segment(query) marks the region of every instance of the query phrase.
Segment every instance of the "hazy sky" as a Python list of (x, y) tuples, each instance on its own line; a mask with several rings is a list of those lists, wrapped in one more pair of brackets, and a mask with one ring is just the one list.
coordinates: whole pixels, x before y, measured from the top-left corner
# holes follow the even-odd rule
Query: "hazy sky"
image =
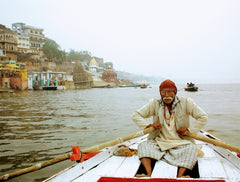
[(92, 53), (92, 56), (103, 58), (105, 62), (111, 61), (114, 65), (114, 69), (135, 73), (148, 75), (159, 76), (172, 79), (176, 81), (203, 83), (207, 82), (210, 83), (218, 82), (227, 83), (240, 82), (240, 0), (234, 0), (158, 0), (0, 0), (1, 10), (0, 23), (10, 28), (12, 23), (22, 22), (35, 27), (43, 28), (45, 36), (54, 40), (60, 45), (61, 49), (68, 51), (71, 49), (78, 51), (86, 50)]

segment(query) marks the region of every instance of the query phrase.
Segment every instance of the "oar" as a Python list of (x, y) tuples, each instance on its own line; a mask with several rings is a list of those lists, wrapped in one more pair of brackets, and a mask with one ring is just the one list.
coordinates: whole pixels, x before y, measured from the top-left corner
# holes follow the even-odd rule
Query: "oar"
[[(38, 170), (43, 168), (54, 164), (65, 160), (70, 158), (71, 154), (66, 154), (59, 157), (34, 165), (27, 168), (21, 169), (21, 170), (0, 176), (0, 181), (7, 180), (14, 177), (19, 176), (23, 174)], [(143, 130), (129, 135), (106, 142), (102, 144), (98, 145), (85, 149), (82, 150), (82, 153), (90, 153), (98, 151), (104, 148), (118, 144), (131, 139), (139, 137), (152, 132), (155, 130), (153, 127), (150, 127)]]
[(185, 134), (184, 135), (195, 139), (210, 143), (211, 144), (227, 149), (231, 150), (229, 151), (233, 151), (239, 153), (240, 153), (240, 147), (234, 146), (220, 141), (215, 139), (213, 139), (203, 136), (193, 133), (189, 132), (185, 132)]

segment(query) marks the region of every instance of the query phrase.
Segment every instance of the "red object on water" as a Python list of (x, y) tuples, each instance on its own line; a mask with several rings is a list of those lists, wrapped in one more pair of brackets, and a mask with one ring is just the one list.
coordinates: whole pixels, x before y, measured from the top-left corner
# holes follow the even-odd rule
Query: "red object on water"
[(237, 155), (240, 159), (240, 153), (237, 153)]

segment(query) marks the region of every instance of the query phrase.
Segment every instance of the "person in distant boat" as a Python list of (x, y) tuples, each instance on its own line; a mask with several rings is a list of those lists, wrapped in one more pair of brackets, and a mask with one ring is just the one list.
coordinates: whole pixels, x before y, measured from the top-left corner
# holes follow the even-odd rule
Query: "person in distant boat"
[[(159, 85), (159, 90), (161, 98), (159, 99), (151, 99), (149, 103), (144, 106), (133, 113), (132, 119), (137, 124), (140, 129), (144, 129), (153, 126), (156, 130), (148, 135), (148, 140), (138, 145), (138, 155), (146, 171), (146, 176), (151, 176), (152, 170), (151, 164), (152, 160), (159, 160), (161, 159), (172, 165), (179, 167), (177, 177), (183, 177), (187, 169), (192, 170), (197, 161), (198, 149), (191, 139), (183, 136), (187, 130), (194, 133), (199, 132), (206, 124), (209, 116), (189, 97), (185, 98), (176, 96), (177, 92), (177, 88), (174, 82), (170, 80), (165, 80)], [(151, 125), (145, 118), (153, 117), (153, 122)], [(196, 119), (194, 122), (189, 123), (189, 115)]]

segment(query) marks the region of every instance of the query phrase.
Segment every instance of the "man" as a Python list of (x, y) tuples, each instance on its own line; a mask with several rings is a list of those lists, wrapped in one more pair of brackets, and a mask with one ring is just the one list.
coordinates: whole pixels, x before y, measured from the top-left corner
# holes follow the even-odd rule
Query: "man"
[[(192, 170), (197, 161), (197, 155), (198, 153), (196, 145), (192, 143), (191, 139), (186, 137), (182, 136), (187, 130), (191, 132), (196, 133), (202, 129), (207, 122), (208, 116), (191, 98), (177, 97), (177, 90), (176, 86), (174, 82), (170, 80), (164, 80), (159, 87), (161, 99), (153, 99), (147, 104), (138, 110), (133, 113), (132, 119), (138, 126), (141, 129), (152, 126), (155, 128), (155, 131), (149, 134), (148, 140), (138, 145), (138, 155), (146, 171), (146, 176), (151, 176), (152, 170), (151, 163), (151, 159), (158, 160), (162, 159), (170, 164), (174, 165), (179, 167), (177, 177), (183, 177), (186, 169)], [(154, 123), (150, 124), (144, 119), (153, 116), (153, 122)], [(190, 124), (189, 120), (189, 116), (195, 117), (195, 121)]]

